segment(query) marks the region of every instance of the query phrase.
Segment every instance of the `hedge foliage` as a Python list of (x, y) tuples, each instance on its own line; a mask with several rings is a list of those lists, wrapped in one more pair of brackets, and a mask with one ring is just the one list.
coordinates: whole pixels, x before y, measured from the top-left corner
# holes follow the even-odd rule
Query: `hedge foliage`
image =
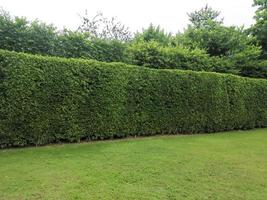
[(246, 129), (267, 126), (267, 81), (262, 79), (254, 79), (244, 78), (232, 75), (203, 72), (184, 71), (163, 69), (153, 69), (131, 66), (120, 63), (105, 63), (97, 61), (36, 56), (0, 50), (0, 147), (35, 145), (60, 142), (73, 142), (83, 140), (105, 139), (139, 135), (169, 134), (188, 133), (211, 132), (238, 129)]

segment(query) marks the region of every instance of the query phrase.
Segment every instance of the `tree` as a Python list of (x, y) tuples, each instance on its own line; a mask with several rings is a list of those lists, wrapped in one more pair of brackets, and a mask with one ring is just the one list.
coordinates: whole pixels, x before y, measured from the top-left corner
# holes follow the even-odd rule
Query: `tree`
[(124, 25), (114, 17), (110, 19), (104, 16), (102, 12), (97, 13), (97, 15), (92, 18), (89, 17), (86, 11), (84, 16), (80, 17), (82, 18), (82, 24), (78, 29), (79, 31), (89, 33), (90, 36), (93, 37), (101, 39), (106, 39), (111, 40), (113, 39), (123, 41), (128, 41), (132, 38), (131, 33), (129, 30), (129, 28)]
[(247, 34), (243, 27), (238, 27), (232, 26), (228, 27), (223, 25), (223, 21), (218, 19), (220, 12), (214, 10), (207, 5), (198, 11), (189, 14), (189, 18), (192, 24), (188, 26), (184, 33), (177, 35), (177, 42), (188, 47), (192, 49), (196, 48), (205, 49), (210, 56), (225, 56), (232, 57), (236, 54), (242, 52), (252, 50), (254, 55), (254, 52), (255, 49), (259, 50), (259, 47), (252, 44), (255, 42), (255, 38)]
[(191, 23), (188, 27), (183, 34), (176, 35), (176, 41), (177, 45), (182, 45), (193, 49), (197, 48), (205, 50), (212, 58), (216, 64), (216, 66), (214, 66), (214, 70), (220, 72), (227, 72), (236, 74), (240, 74), (244, 67), (249, 65), (250, 66), (257, 62), (261, 53), (261, 48), (257, 45), (255, 45), (255, 37), (247, 34), (246, 30), (242, 27), (237, 27), (233, 26), (229, 27), (223, 25), (223, 20), (218, 20), (219, 12), (213, 10), (207, 6), (206, 7), (189, 15)]
[(90, 44), (86, 34), (85, 34), (78, 32), (72, 31), (65, 29), (64, 31), (59, 34), (57, 43), (56, 48), (56, 55), (61, 57), (74, 58), (93, 58), (90, 53), (91, 51)]
[(24, 17), (13, 17), (7, 12), (2, 10), (0, 13), (0, 49), (10, 50), (20, 52), (25, 52), (34, 54), (49, 55), (71, 58), (80, 58), (93, 59), (110, 62), (115, 61), (123, 61), (127, 60), (126, 49), (126, 45), (124, 42), (117, 40), (102, 39), (91, 37), (89, 33), (85, 32), (65, 30), (59, 32), (53, 25), (48, 25), (37, 20), (32, 22), (27, 21)]
[(135, 35), (134, 41), (138, 42), (140, 41), (149, 42), (153, 41), (157, 42), (162, 45), (165, 46), (169, 45), (171, 41), (171, 35), (170, 33), (166, 33), (160, 26), (155, 26), (152, 24), (150, 24), (148, 28), (144, 29), (143, 30), (141, 33), (137, 32), (136, 37)]
[(53, 55), (54, 53), (54, 49), (57, 38), (57, 33), (56, 29), (53, 25), (49, 25), (42, 23), (38, 21), (28, 22), (25, 18), (21, 17), (13, 17), (7, 12), (1, 9), (0, 14), (0, 48), (10, 50), (21, 52), (25, 52), (34, 54)]
[(205, 49), (210, 56), (226, 56), (230, 57), (237, 53), (253, 48), (259, 49), (259, 47), (253, 45), (255, 38), (248, 36), (243, 28), (233, 27), (235, 26), (228, 27), (218, 24), (209, 21), (210, 25), (209, 26), (198, 28), (196, 28), (189, 26), (187, 30), (183, 34), (178, 36), (178, 41), (184, 45), (189, 47), (192, 49), (196, 48)]
[(254, 6), (257, 6), (258, 8), (256, 12), (255, 17), (256, 23), (251, 27), (251, 31), (253, 35), (257, 38), (259, 42), (262, 47), (263, 51), (263, 58), (267, 59), (267, 0), (254, 0)]
[(125, 54), (126, 50), (126, 46), (123, 42), (116, 40), (109, 40), (94, 38), (90, 38), (87, 33), (83, 33), (76, 31), (64, 30), (58, 37), (58, 41), (56, 47), (56, 55), (62, 57), (74, 58), (78, 58), (93, 59), (101, 61), (110, 62), (118, 61), (122, 62), (127, 60), (127, 56)]
[(58, 38), (58, 34), (56, 28), (52, 25), (48, 25), (37, 20), (32, 22), (28, 25), (28, 31), (27, 35), (26, 46), (28, 47), (27, 51), (34, 54), (51, 55), (55, 55), (56, 41), (57, 43)]
[(220, 17), (220, 12), (212, 9), (212, 8), (207, 5), (205, 7), (200, 9), (201, 10), (195, 11), (193, 12), (188, 14), (189, 20), (193, 26), (193, 27), (198, 28), (209, 26), (211, 23), (209, 22), (213, 22), (218, 24), (222, 24), (223, 20), (224, 19), (218, 19), (219, 15)]
[(1, 9), (0, 14), (0, 48), (3, 49), (18, 51), (22, 51), (26, 45), (25, 42), (27, 31), (27, 23), (28, 23), (25, 18), (21, 18), (15, 17), (17, 18), (12, 18), (9, 13)]
[(139, 41), (141, 42), (131, 44), (129, 50), (130, 55), (132, 63), (136, 65), (149, 67), (152, 68), (158, 68), (181, 69), (186, 70), (203, 71), (201, 70), (207, 71), (211, 71), (211, 65), (209, 57), (203, 50), (197, 49), (191, 50), (187, 48), (180, 46), (172, 47), (174, 46), (163, 46), (159, 43), (155, 41), (151, 41), (147, 42), (143, 41)]

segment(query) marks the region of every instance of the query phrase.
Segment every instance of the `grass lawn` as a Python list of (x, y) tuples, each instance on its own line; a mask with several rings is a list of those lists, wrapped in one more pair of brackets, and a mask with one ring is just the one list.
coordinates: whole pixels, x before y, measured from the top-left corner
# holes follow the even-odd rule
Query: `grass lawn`
[(238, 199), (267, 200), (267, 128), (248, 131), (238, 131), (225, 133), (205, 135), (173, 136), (164, 136), (77, 144), (56, 145), (34, 148), (0, 150), (0, 200), (19, 199), (117, 199), (209, 199), (214, 200), (218, 199), (233, 200)]

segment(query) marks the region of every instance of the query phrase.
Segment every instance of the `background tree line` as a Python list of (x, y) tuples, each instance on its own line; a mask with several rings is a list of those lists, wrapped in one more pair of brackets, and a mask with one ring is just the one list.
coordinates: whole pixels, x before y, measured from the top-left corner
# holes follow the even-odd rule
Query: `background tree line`
[(86, 13), (81, 18), (81, 24), (77, 30), (73, 31), (66, 29), (59, 31), (55, 26), (46, 24), (39, 21), (30, 22), (26, 19), (22, 17), (13, 17), (7, 12), (2, 10), (0, 14), (0, 48), (3, 49), (34, 54), (48, 55), (71, 58), (77, 58), (94, 59), (107, 62), (121, 62), (154, 68), (188, 69), (198, 71), (212, 71), (226, 73), (231, 73), (243, 76), (263, 78), (267, 78), (267, 0), (254, 0), (254, 6), (258, 6), (255, 15), (256, 23), (247, 29), (242, 27), (230, 26), (225, 26), (219, 12), (207, 6), (197, 11), (188, 14), (190, 23), (184, 32), (173, 35), (167, 32), (158, 26), (151, 25), (142, 31), (132, 34), (127, 27), (122, 24), (115, 18), (106, 18), (102, 13), (98, 13), (95, 17), (91, 18)]

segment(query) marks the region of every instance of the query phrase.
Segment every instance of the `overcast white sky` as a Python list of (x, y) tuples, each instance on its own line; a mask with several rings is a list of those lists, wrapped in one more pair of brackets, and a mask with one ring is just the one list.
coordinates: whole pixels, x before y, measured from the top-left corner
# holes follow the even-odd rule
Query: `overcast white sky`
[(13, 15), (18, 16), (24, 16), (31, 20), (38, 19), (47, 23), (52, 23), (61, 29), (64, 27), (70, 28), (75, 30), (80, 24), (79, 14), (83, 14), (87, 8), (89, 16), (94, 16), (98, 11), (102, 11), (106, 17), (116, 16), (120, 21), (126, 25), (133, 31), (140, 30), (144, 27), (147, 27), (151, 22), (156, 25), (159, 25), (168, 31), (175, 33), (179, 30), (182, 31), (186, 26), (188, 22), (187, 13), (201, 8), (206, 4), (208, 4), (215, 9), (221, 11), (221, 13), (226, 25), (244, 25), (247, 27), (253, 23), (253, 16), (256, 8), (252, 8), (253, 0), (0, 0), (0, 7), (8, 11)]

